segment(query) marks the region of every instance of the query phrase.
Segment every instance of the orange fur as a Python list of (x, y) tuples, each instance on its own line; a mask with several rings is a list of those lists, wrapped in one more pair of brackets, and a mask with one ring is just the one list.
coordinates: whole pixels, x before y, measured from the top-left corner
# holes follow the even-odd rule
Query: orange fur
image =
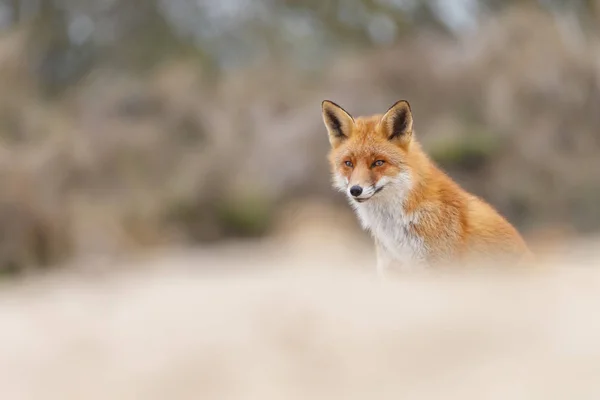
[[(347, 193), (363, 224), (373, 234), (377, 248), (378, 262), (385, 270), (390, 263), (412, 261), (418, 264), (432, 265), (441, 262), (465, 261), (472, 258), (496, 261), (501, 257), (512, 262), (523, 259), (529, 259), (533, 256), (518, 231), (489, 204), (464, 190), (430, 160), (414, 137), (412, 112), (407, 101), (399, 101), (384, 114), (355, 119), (334, 103), (326, 101), (322, 104), (324, 120), (332, 147), (329, 157), (336, 186)], [(367, 194), (357, 197), (350, 194), (349, 188), (358, 186)]]

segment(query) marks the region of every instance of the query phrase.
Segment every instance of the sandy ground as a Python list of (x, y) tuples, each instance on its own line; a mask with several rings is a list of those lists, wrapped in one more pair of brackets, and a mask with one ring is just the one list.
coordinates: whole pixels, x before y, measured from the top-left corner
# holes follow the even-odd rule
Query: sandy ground
[(3, 285), (0, 295), (0, 399), (262, 399), (600, 399), (600, 268), (594, 267), (597, 259), (586, 253), (587, 264), (563, 261), (530, 271), (414, 274), (380, 282), (371, 269), (372, 254), (362, 241), (343, 246), (331, 235), (326, 249), (315, 245), (317, 241), (265, 242), (159, 254), (108, 270), (102, 268), (70, 270)]

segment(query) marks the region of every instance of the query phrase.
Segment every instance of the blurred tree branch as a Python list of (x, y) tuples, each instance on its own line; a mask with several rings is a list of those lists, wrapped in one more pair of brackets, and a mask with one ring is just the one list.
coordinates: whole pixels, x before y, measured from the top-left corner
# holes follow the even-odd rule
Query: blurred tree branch
[[(239, 9), (235, 11), (237, 19), (233, 22), (226, 20), (231, 17), (227, 12), (211, 12), (221, 6), (208, 0), (194, 3), (187, 0), (116, 0), (110, 3), (100, 3), (94, 0), (3, 0), (4, 5), (9, 8), (13, 23), (30, 25), (30, 68), (49, 91), (54, 93), (76, 81), (92, 67), (106, 63), (136, 70), (148, 68), (164, 59), (183, 55), (197, 59), (206, 69), (217, 69), (221, 66), (242, 65), (248, 59), (264, 56), (292, 59), (293, 53), (309, 47), (319, 49), (322, 55), (344, 46), (378, 46), (377, 37), (373, 37), (373, 30), (387, 29), (385, 37), (393, 41), (404, 35), (425, 28), (450, 33), (450, 29), (436, 5), (440, 1), (428, 0), (417, 1), (411, 6), (379, 0), (256, 0), (252, 9)], [(492, 13), (512, 5), (524, 5), (549, 9), (558, 13), (568, 9), (575, 13), (587, 29), (597, 33), (600, 19), (600, 0), (480, 0), (477, 5), (482, 12)], [(319, 32), (301, 36), (289, 34), (289, 25), (296, 18), (313, 21)], [(73, 37), (77, 18), (84, 18), (90, 38)], [(265, 15), (256, 16), (256, 9), (264, 10)], [(235, 7), (234, 0), (226, 7)]]

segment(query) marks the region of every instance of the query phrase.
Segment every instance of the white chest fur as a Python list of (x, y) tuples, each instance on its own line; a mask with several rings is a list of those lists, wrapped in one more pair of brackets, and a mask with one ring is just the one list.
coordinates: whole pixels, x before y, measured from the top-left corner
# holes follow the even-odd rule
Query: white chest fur
[(418, 224), (418, 215), (405, 213), (400, 204), (383, 201), (370, 201), (363, 204), (357, 204), (355, 209), (363, 227), (371, 232), (378, 245), (378, 263), (392, 263), (396, 262), (405, 267), (421, 264), (425, 261), (426, 249), (422, 238), (414, 233), (414, 224)]

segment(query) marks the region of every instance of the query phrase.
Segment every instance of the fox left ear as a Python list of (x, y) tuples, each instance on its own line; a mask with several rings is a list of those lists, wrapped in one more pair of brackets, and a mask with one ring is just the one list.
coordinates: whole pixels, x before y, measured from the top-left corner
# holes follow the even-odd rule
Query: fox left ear
[(405, 100), (400, 100), (393, 105), (385, 114), (380, 121), (382, 128), (389, 140), (398, 141), (402, 143), (408, 143), (412, 137), (413, 125), (413, 119), (410, 104)]

